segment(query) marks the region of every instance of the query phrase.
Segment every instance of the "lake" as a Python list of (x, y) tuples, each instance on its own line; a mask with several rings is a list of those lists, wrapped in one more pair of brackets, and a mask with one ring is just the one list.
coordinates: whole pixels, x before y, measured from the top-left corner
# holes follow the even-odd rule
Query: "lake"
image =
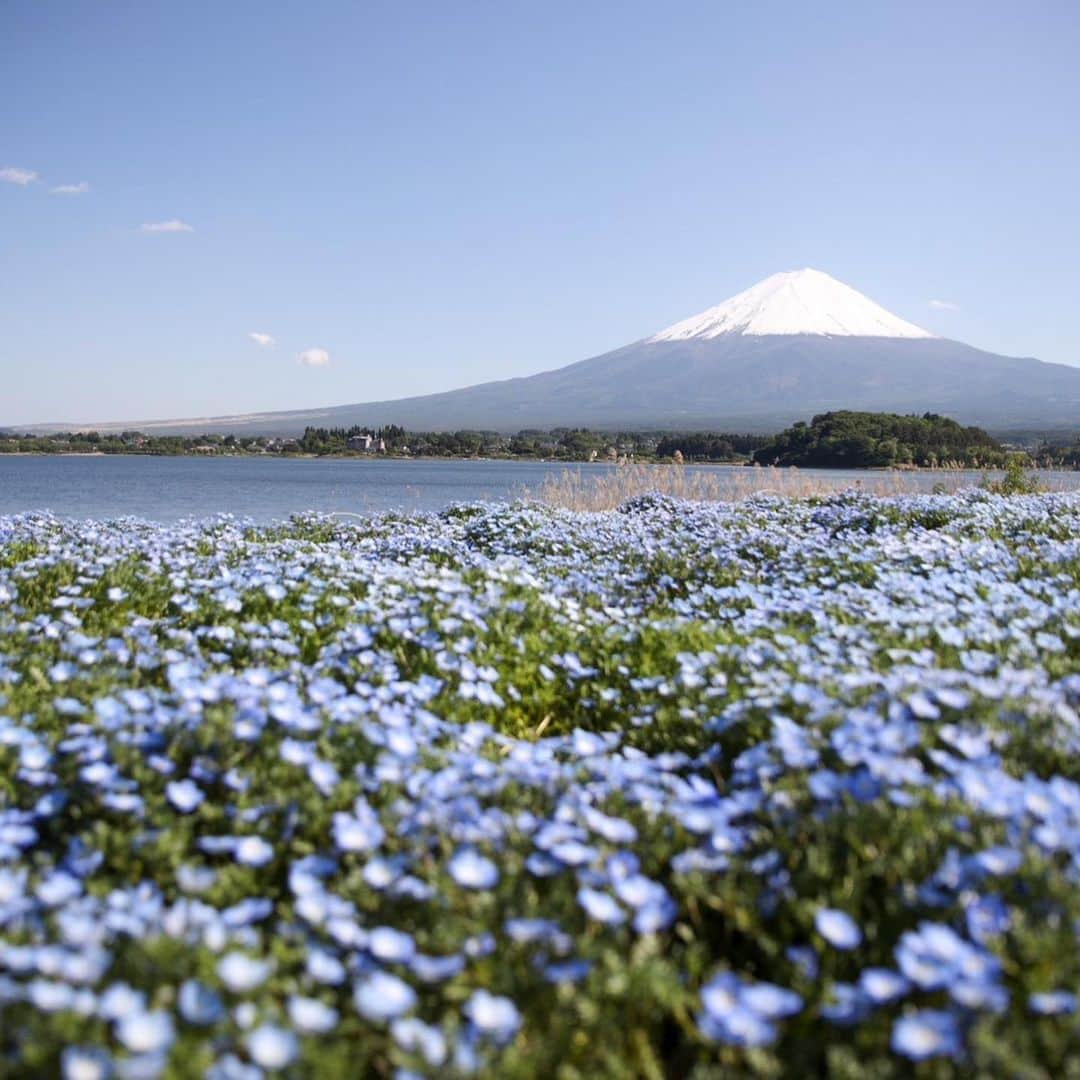
[[(303, 511), (369, 513), (391, 510), (440, 510), (456, 502), (512, 500), (566, 469), (598, 475), (616, 467), (605, 463), (585, 464), (509, 461), (368, 459), (316, 459), (257, 457), (204, 457), (0, 455), (0, 514), (47, 510), (64, 517), (106, 519), (130, 515), (161, 522), (226, 513), (260, 522), (279, 520)], [(799, 474), (841, 489), (875, 477), (874, 471), (801, 470)], [(748, 472), (759, 475), (766, 486), (770, 471), (714, 466), (689, 467), (689, 471), (708, 470), (723, 484), (730, 477), (732, 490), (746, 485)], [(943, 475), (926, 472), (914, 474), (878, 473), (878, 477), (902, 477), (904, 485), (928, 491)], [(1080, 472), (1052, 474), (1053, 487), (1080, 488)], [(962, 479), (955, 473), (948, 473), (951, 487)], [(979, 475), (965, 474), (977, 484)]]

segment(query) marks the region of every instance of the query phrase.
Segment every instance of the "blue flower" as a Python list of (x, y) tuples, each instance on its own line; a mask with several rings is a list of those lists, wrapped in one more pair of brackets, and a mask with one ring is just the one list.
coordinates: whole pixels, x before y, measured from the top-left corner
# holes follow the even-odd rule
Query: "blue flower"
[(225, 1014), (224, 1006), (219, 995), (212, 990), (196, 980), (190, 979), (181, 984), (178, 1000), (181, 1015), (186, 1022), (201, 1026), (208, 1026), (217, 1022)]
[(911, 987), (908, 981), (901, 975), (889, 969), (883, 968), (867, 968), (862, 971), (859, 981), (859, 988), (868, 999), (876, 1004), (884, 1004), (895, 1000), (905, 995)]
[(113, 1074), (113, 1063), (108, 1053), (102, 1048), (82, 1046), (69, 1046), (64, 1049), (61, 1055), (61, 1069), (63, 1080), (107, 1080)]
[(479, 1032), (500, 1044), (510, 1041), (521, 1026), (521, 1016), (513, 1002), (509, 998), (494, 995), (485, 990), (481, 989), (473, 992), (464, 1007), (463, 1012)]
[(438, 1068), (445, 1062), (447, 1055), (447, 1042), (441, 1030), (418, 1019), (410, 1017), (394, 1020), (391, 1025), (391, 1034), (397, 1044), (406, 1052), (419, 1053), (429, 1067)]
[(384, 926), (372, 930), (368, 936), (368, 949), (377, 960), (387, 963), (397, 962), (406, 963), (412, 959), (416, 952), (415, 942), (409, 934)]
[(234, 850), (234, 856), (239, 864), (257, 867), (265, 866), (274, 856), (274, 850), (272, 845), (262, 838), (257, 836), (244, 836), (237, 841)]
[(732, 1045), (752, 1047), (769, 1045), (775, 1040), (777, 1032), (773, 1021), (792, 1015), (801, 1010), (803, 1003), (799, 994), (768, 983), (747, 983), (732, 972), (721, 972), (701, 987), (703, 1011), (697, 1021), (707, 1038)]
[(416, 993), (405, 981), (394, 975), (380, 971), (374, 971), (361, 979), (354, 987), (354, 1002), (359, 1013), (367, 1019), (375, 1021), (387, 1021), (403, 1015), (411, 1011), (416, 1005)]
[(822, 908), (815, 913), (815, 927), (820, 935), (835, 948), (847, 951), (855, 948), (862, 942), (862, 932), (852, 918), (844, 912), (836, 909)]
[(261, 985), (271, 974), (272, 966), (269, 962), (254, 959), (240, 952), (229, 952), (217, 964), (217, 973), (228, 989), (236, 993), (243, 993)]
[(499, 881), (499, 872), (493, 861), (472, 848), (467, 847), (457, 850), (448, 862), (448, 870), (452, 878), (459, 886), (473, 890), (487, 890), (493, 888)]
[(1032, 993), (1028, 1000), (1029, 1007), (1032, 1012), (1042, 1015), (1058, 1015), (1075, 1013), (1077, 1006), (1077, 998), (1074, 993), (1062, 990)]
[(920, 1061), (935, 1057), (959, 1058), (963, 1051), (962, 1037), (955, 1017), (950, 1013), (939, 1010), (928, 1009), (906, 1015), (897, 1020), (892, 1029), (891, 1046), (895, 1052), (911, 1060)]
[(317, 999), (294, 995), (288, 999), (287, 1009), (290, 1021), (297, 1030), (304, 1034), (324, 1034), (333, 1030), (339, 1022), (339, 1013), (334, 1009)]
[(626, 918), (626, 914), (609, 894), (589, 887), (582, 887), (577, 894), (578, 902), (591, 918), (598, 922), (613, 926), (622, 924)]
[(338, 812), (333, 815), (333, 829), (334, 841), (339, 850), (349, 852), (364, 852), (374, 850), (383, 842), (385, 832), (374, 812), (363, 803), (363, 809), (358, 809), (354, 815)]
[(205, 794), (191, 779), (184, 779), (179, 781), (171, 782), (166, 785), (166, 794), (169, 801), (179, 812), (186, 814), (191, 813), (201, 805), (205, 799)]
[(116, 1024), (116, 1037), (127, 1049), (136, 1054), (154, 1054), (168, 1049), (175, 1037), (174, 1023), (170, 1015), (160, 1011), (139, 1011), (130, 1013), (120, 1018)]
[(298, 1040), (292, 1032), (272, 1024), (264, 1024), (250, 1032), (247, 1038), (248, 1050), (254, 1062), (264, 1068), (274, 1070), (285, 1068), (295, 1060), (299, 1050)]

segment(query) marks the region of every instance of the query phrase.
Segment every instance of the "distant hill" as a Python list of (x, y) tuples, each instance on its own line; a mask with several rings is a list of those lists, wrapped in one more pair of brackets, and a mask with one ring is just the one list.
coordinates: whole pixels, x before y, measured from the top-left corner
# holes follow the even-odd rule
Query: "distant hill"
[(1080, 368), (998, 355), (934, 335), (895, 316), (855, 290), (821, 272), (810, 269), (775, 275), (717, 306), (643, 340), (590, 359), (528, 377), (492, 382), (439, 394), (310, 410), (96, 426), (182, 433), (221, 432), (296, 435), (309, 425), (327, 427), (399, 424), (411, 430), (483, 429), (510, 432), (532, 427), (583, 426), (598, 429), (703, 429), (772, 432), (811, 414), (840, 409), (902, 413), (938, 413), (994, 430), (1050, 430), (1080, 427)]
[(764, 465), (828, 468), (858, 468), (904, 466), (936, 466), (951, 463), (973, 466), (1003, 466), (1010, 460), (1007, 451), (982, 428), (960, 425), (955, 420), (930, 413), (921, 416), (845, 411), (815, 415), (809, 423), (800, 422), (779, 434), (754, 452), (754, 461)]

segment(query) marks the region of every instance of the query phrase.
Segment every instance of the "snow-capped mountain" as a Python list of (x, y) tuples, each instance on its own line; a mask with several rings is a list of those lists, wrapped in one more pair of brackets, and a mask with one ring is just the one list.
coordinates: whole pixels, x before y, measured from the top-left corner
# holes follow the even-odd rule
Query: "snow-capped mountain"
[(714, 338), (727, 334), (739, 334), (748, 336), (797, 335), (908, 338), (931, 338), (935, 335), (894, 315), (854, 289), (823, 272), (809, 268), (801, 270), (774, 274), (748, 289), (701, 313), (679, 322), (646, 339), (650, 343)]
[(130, 421), (109, 427), (192, 433), (296, 434), (306, 427), (399, 424), (415, 431), (469, 429), (509, 431), (560, 426), (586, 426), (603, 429), (701, 429), (769, 432), (824, 411), (843, 408), (907, 413), (932, 411), (995, 430), (1080, 428), (1080, 368), (997, 355), (930, 334), (824, 273), (810, 269), (776, 274), (714, 307), (620, 349), (533, 376), (486, 383), (446, 393), (313, 410), (152, 423)]

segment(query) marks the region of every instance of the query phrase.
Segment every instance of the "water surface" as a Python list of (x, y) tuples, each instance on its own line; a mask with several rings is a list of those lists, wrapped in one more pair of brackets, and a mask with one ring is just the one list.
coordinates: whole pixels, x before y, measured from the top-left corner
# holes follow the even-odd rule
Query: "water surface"
[[(0, 455), (0, 514), (47, 510), (63, 517), (109, 519), (128, 515), (163, 522), (226, 512), (260, 522), (284, 519), (295, 513), (311, 511), (365, 514), (390, 510), (440, 510), (457, 502), (512, 500), (568, 468), (596, 475), (615, 467), (607, 464), (578, 464), (514, 461), (366, 459), (315, 459), (256, 457), (194, 457), (37, 455), (17, 456)], [(804, 470), (800, 474), (838, 488), (874, 482), (874, 471)], [(702, 466), (717, 476), (718, 482), (745, 490), (748, 472), (758, 473), (765, 487), (770, 470)], [(928, 473), (902, 474), (904, 485), (929, 490), (942, 475)], [(1080, 487), (1080, 472), (1054, 474), (1054, 486)], [(960, 478), (954, 473), (946, 475), (953, 487)], [(971, 483), (978, 483), (979, 474), (971, 473)]]

